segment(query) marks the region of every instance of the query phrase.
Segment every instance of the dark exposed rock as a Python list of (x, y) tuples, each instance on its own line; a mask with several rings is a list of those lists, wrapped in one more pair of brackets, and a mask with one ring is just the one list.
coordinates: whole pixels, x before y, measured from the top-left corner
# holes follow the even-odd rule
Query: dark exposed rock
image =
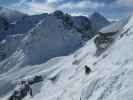
[(5, 18), (4, 18), (0, 16), (0, 32), (2, 32), (8, 29), (8, 23)]
[(99, 34), (95, 39), (94, 41), (97, 48), (96, 55), (97, 56), (98, 56), (106, 50), (110, 45), (113, 41), (115, 39), (111, 36), (113, 36), (118, 32), (112, 32), (108, 34), (104, 33), (106, 34), (100, 33)]
[(53, 15), (62, 20), (63, 20), (64, 24), (65, 27), (69, 29), (71, 29), (73, 27), (73, 23), (71, 15), (70, 15), (66, 13), (61, 12), (63, 11), (58, 10), (54, 12)]
[(62, 11), (58, 10), (53, 13), (53, 14), (59, 18), (62, 18), (64, 14)]

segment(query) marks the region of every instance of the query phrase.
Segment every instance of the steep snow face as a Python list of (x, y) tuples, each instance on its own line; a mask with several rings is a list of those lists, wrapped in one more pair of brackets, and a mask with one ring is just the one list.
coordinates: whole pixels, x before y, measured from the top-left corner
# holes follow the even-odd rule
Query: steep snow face
[(97, 32), (102, 28), (110, 24), (110, 22), (103, 16), (96, 12), (92, 14), (89, 18), (92, 24), (92, 26), (94, 31)]

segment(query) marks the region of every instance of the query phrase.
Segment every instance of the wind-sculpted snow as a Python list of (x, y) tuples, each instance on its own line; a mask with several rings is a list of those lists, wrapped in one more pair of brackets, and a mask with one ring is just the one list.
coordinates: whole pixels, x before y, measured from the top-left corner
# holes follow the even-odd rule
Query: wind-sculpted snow
[[(44, 80), (43, 82), (31, 86), (34, 93), (34, 97), (27, 96), (22, 100), (133, 100), (133, 76), (133, 53), (132, 55), (133, 47), (132, 45), (133, 41), (133, 29), (132, 27), (133, 23), (133, 19), (131, 16), (127, 23), (119, 31), (116, 36), (113, 43), (97, 58), (95, 55), (97, 48), (94, 41), (96, 37), (95, 37), (90, 40), (82, 47), (70, 55), (58, 58), (54, 58), (45, 63), (33, 65), (24, 65), (27, 67), (20, 67), (21, 63), (25, 60), (25, 54), (24, 52), (20, 52), (20, 51), (12, 56), (12, 60), (18, 58), (17, 62), (13, 68), (13, 69), (0, 75), (0, 89), (5, 90), (5, 85), (11, 87), (14, 87), (16, 80), (24, 78), (29, 78), (38, 74), (42, 76)], [(30, 47), (34, 47), (32, 53), (39, 53), (38, 48), (44, 51), (42, 44), (43, 42), (38, 42), (42, 46), (37, 46), (36, 41), (42, 41), (42, 37), (43, 37), (42, 32), (35, 28), (33, 32), (35, 34), (28, 34), (23, 41), (25, 44), (28, 40), (29, 45), (33, 42), (34, 46)], [(91, 74), (85, 74), (85, 65), (91, 68)], [(9, 91), (6, 91), (7, 94), (0, 100), (5, 100), (13, 93)], [(40, 22), (39, 26), (45, 26), (46, 29), (45, 23), (49, 20)], [(41, 35), (41, 37), (37, 38), (36, 32), (39, 32), (38, 36)], [(46, 30), (47, 33), (51, 32), (51, 30)], [(30, 58), (34, 61), (34, 56)], [(50, 20), (52, 21), (53, 17), (51, 16)], [(29, 46), (24, 50), (28, 50)], [(12, 61), (8, 59), (8, 63)], [(10, 67), (14, 66), (10, 63)], [(55, 21), (54, 25), (55, 24), (59, 25)], [(55, 26), (53, 29), (56, 32)], [(19, 57), (16, 56), (21, 56), (21, 61)], [(79, 63), (72, 63), (76, 61)], [(45, 34), (47, 38), (50, 38)], [(35, 56), (39, 58), (37, 54)], [(2, 91), (0, 94), (2, 97)], [(22, 58), (23, 53), (24, 55)], [(60, 38), (57, 39), (60, 40)], [(13, 89), (8, 89), (11, 90)]]

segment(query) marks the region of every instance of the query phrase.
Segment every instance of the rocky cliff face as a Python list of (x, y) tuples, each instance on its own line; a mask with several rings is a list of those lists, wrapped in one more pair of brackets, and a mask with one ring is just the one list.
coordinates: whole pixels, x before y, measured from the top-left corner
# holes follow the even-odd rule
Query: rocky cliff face
[(99, 31), (99, 33), (95, 39), (95, 42), (97, 49), (98, 47), (96, 55), (98, 56), (109, 47), (112, 43), (113, 42), (114, 42), (116, 37), (118, 36), (116, 35), (122, 34), (120, 35), (121, 37), (123, 33), (121, 33), (124, 27), (128, 22), (130, 18), (131, 17), (128, 17), (124, 18), (117, 22), (115, 22), (105, 27)]
[(0, 18), (0, 32), (3, 32), (7, 30), (9, 26), (9, 24), (5, 18), (1, 17)]

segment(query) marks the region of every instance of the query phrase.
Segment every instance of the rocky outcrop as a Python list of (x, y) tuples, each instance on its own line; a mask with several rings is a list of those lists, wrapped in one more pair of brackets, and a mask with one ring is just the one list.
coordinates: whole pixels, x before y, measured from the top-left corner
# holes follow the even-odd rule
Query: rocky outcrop
[(96, 45), (97, 49), (96, 54), (96, 56), (98, 56), (108, 48), (111, 43), (112, 43), (114, 39), (113, 40), (113, 35), (114, 35), (118, 32), (113, 32), (115, 33), (109, 33), (108, 35), (100, 33), (99, 34), (95, 39), (94, 41)]
[(2, 32), (8, 29), (8, 23), (5, 18), (4, 18), (0, 16), (0, 32)]
[(125, 17), (127, 18), (124, 18), (117, 22), (115, 22), (101, 29), (98, 34), (94, 41), (96, 45), (97, 49), (96, 54), (96, 56), (98, 56), (106, 50), (111, 44), (115, 39), (117, 37), (114, 35), (119, 34), (121, 36), (123, 34), (122, 31), (128, 22), (129, 21), (129, 17)]

